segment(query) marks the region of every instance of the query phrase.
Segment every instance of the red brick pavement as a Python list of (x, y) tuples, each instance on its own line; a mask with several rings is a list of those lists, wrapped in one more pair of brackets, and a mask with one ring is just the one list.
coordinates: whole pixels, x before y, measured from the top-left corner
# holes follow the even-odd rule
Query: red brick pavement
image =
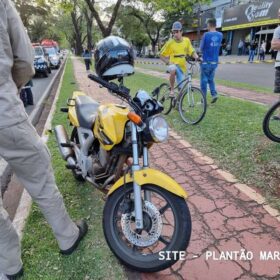
[[(279, 99), (279, 95), (277, 94), (264, 94), (251, 91), (247, 90), (234, 88), (220, 85), (216, 86), (218, 93), (221, 93), (220, 94), (240, 99), (242, 99), (254, 102), (263, 104), (270, 105), (274, 103)], [(168, 74), (153, 70), (149, 70), (138, 67), (135, 69), (140, 72), (146, 74), (158, 77), (167, 79), (169, 76)], [(199, 84), (198, 80), (194, 79), (194, 85), (199, 85)]]
[[(267, 213), (263, 206), (252, 200), (237, 189), (233, 183), (227, 182), (210, 160), (203, 161), (194, 154), (191, 148), (183, 144), (179, 137), (170, 137), (167, 143), (152, 146), (150, 153), (152, 167), (167, 173), (185, 188), (189, 194), (188, 203), (191, 212), (193, 227), (191, 241), (187, 251), (186, 260), (178, 262), (172, 267), (161, 272), (148, 274), (141, 274), (140, 278), (147, 280), (158, 279), (216, 280), (251, 279), (280, 279), (280, 256), (265, 261), (260, 259), (259, 255), (261, 251), (280, 252), (280, 224), (278, 220)], [(81, 90), (102, 103), (113, 102), (120, 102), (116, 98), (107, 93), (106, 89), (100, 89), (98, 85), (88, 79), (83, 64), (78, 60), (74, 58), (75, 75)], [(240, 254), (242, 249), (253, 252), (253, 259), (249, 261), (250, 255), (245, 261)], [(226, 260), (222, 254), (228, 251), (236, 255), (230, 257), (234, 260)]]

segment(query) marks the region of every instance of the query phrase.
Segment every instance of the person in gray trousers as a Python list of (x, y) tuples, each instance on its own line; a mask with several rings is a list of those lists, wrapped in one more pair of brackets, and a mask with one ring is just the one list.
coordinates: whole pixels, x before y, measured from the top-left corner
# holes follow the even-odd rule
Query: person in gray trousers
[[(56, 185), (51, 163), (50, 155), (47, 147), (43, 142), (30, 122), (19, 97), (19, 90), (34, 76), (33, 61), (33, 53), (31, 43), (20, 18), (18, 14), (10, 0), (0, 0), (0, 156), (6, 160), (19, 180), (40, 208), (45, 217), (52, 229), (57, 240), (61, 254), (71, 254), (77, 247), (81, 240), (87, 234), (87, 225), (85, 221), (73, 222), (66, 211), (62, 197)], [(15, 229), (12, 224), (7, 213), (3, 207), (1, 196), (0, 197), (0, 272), (5, 274), (8, 279), (16, 279), (23, 274), (23, 266), (21, 258), (20, 241)]]

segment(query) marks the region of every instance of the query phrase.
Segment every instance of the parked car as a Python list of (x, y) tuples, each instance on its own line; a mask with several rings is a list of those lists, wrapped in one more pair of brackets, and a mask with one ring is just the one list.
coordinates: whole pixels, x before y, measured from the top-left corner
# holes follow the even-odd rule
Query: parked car
[(57, 52), (57, 50), (53, 47), (43, 47), (44, 49), (48, 54), (50, 59), (50, 63), (52, 68), (59, 69), (61, 62), (59, 55)]
[(49, 58), (49, 56), (44, 50), (41, 46), (37, 45), (33, 45), (34, 53), (35, 56), (34, 61), (34, 66), (36, 74), (42, 74), (45, 76), (43, 77), (48, 77), (48, 74), (51, 73), (51, 66)]

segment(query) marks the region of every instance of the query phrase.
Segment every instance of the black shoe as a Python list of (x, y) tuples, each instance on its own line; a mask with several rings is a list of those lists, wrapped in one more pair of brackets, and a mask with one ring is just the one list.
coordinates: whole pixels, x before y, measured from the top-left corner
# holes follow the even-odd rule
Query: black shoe
[(83, 220), (79, 221), (76, 221), (75, 223), (77, 226), (79, 230), (79, 235), (75, 243), (69, 249), (65, 250), (60, 250), (60, 253), (64, 255), (69, 255), (73, 253), (78, 246), (80, 242), (84, 237), (87, 233), (88, 229), (88, 227), (87, 223)]
[(23, 276), (24, 272), (23, 268), (21, 268), (20, 271), (15, 274), (11, 275), (6, 275), (6, 277), (10, 280), (14, 280), (18, 279)]
[(213, 104), (217, 101), (218, 97), (216, 95), (214, 98), (213, 96), (211, 103)]

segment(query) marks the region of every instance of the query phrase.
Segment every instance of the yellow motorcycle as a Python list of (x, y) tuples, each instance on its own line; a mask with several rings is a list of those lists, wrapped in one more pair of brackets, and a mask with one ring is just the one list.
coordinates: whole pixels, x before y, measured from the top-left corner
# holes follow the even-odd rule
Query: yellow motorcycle
[[(156, 272), (171, 266), (179, 259), (180, 253), (185, 252), (191, 236), (191, 219), (188, 207), (186, 202), (187, 192), (171, 178), (165, 174), (149, 167), (148, 151), (153, 144), (166, 141), (168, 137), (168, 124), (160, 114), (163, 109), (162, 105), (143, 90), (138, 91), (135, 97), (131, 97), (129, 90), (123, 84), (123, 80), (119, 78), (120, 84), (106, 81), (90, 73), (89, 78), (95, 81), (126, 102), (128, 106), (114, 104), (100, 105), (82, 92), (74, 92), (72, 98), (68, 100), (68, 108), (62, 108), (62, 112), (67, 112), (70, 123), (73, 128), (70, 140), (64, 127), (60, 125), (55, 127), (55, 134), (62, 158), (67, 162), (66, 167), (72, 171), (74, 176), (77, 180), (86, 180), (99, 189), (107, 193), (107, 197), (103, 214), (103, 229), (106, 240), (112, 251), (122, 263), (135, 270), (146, 272)], [(142, 164), (138, 161), (142, 157)]]

